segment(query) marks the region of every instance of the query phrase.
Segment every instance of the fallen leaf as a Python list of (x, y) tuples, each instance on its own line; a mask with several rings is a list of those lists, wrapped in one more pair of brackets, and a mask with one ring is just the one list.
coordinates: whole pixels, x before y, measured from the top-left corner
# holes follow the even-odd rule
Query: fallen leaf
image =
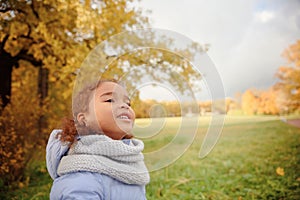
[(276, 172), (278, 175), (283, 176), (284, 176), (284, 169), (280, 167), (277, 167)]

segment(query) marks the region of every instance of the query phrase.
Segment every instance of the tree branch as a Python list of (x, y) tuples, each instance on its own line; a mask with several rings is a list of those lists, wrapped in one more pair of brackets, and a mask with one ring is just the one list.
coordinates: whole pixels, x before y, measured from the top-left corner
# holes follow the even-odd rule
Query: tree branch
[(34, 7), (34, 2), (36, 1), (33, 0), (31, 4), (31, 6), (33, 13), (38, 20), (40, 19), (39, 16)]
[(5, 13), (12, 10), (10, 7), (7, 7), (3, 9), (1, 7), (0, 9), (0, 13)]
[(32, 56), (34, 55), (31, 55), (27, 54), (27, 50), (22, 50), (14, 57), (18, 60), (25, 60), (29, 62), (33, 65), (37, 67), (38, 66), (42, 66), (42, 62), (43, 61), (37, 60)]
[(0, 3), (0, 13), (5, 13), (11, 11), (17, 11), (17, 12), (26, 14), (27, 13), (22, 10), (18, 8), (17, 7), (16, 5), (12, 5), (7, 2), (5, 3)]
[(48, 26), (53, 23), (58, 22), (60, 22), (56, 19), (49, 21), (46, 23), (46, 26)]

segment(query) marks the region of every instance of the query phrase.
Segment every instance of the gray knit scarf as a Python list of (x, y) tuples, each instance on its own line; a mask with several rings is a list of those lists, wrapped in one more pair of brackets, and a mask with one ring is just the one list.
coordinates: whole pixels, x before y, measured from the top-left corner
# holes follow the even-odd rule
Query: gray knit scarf
[(142, 141), (133, 138), (131, 141), (133, 145), (129, 145), (120, 140), (114, 140), (104, 135), (87, 135), (89, 136), (84, 136), (69, 150), (68, 155), (62, 158), (57, 171), (59, 176), (69, 173), (83, 171), (96, 172), (105, 174), (124, 183), (131, 184), (146, 185), (150, 180), (149, 174), (144, 162), (144, 157), (141, 151), (144, 149), (144, 145)]

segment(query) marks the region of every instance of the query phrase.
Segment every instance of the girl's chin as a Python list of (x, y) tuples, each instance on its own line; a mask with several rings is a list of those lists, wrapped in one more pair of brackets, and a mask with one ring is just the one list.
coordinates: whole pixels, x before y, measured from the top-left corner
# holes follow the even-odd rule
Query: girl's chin
[(112, 139), (117, 140), (127, 139), (131, 139), (133, 136), (134, 135), (129, 132), (128, 133), (121, 131), (122, 132), (107, 133), (107, 132), (104, 134)]
[(120, 139), (129, 139), (133, 138), (133, 135), (131, 134), (126, 134)]

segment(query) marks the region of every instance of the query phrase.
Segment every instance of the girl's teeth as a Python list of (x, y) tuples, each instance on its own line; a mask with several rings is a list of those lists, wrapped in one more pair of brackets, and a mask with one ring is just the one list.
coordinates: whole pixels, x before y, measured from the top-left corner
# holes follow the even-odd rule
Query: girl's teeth
[(120, 116), (121, 119), (130, 119), (126, 116)]

